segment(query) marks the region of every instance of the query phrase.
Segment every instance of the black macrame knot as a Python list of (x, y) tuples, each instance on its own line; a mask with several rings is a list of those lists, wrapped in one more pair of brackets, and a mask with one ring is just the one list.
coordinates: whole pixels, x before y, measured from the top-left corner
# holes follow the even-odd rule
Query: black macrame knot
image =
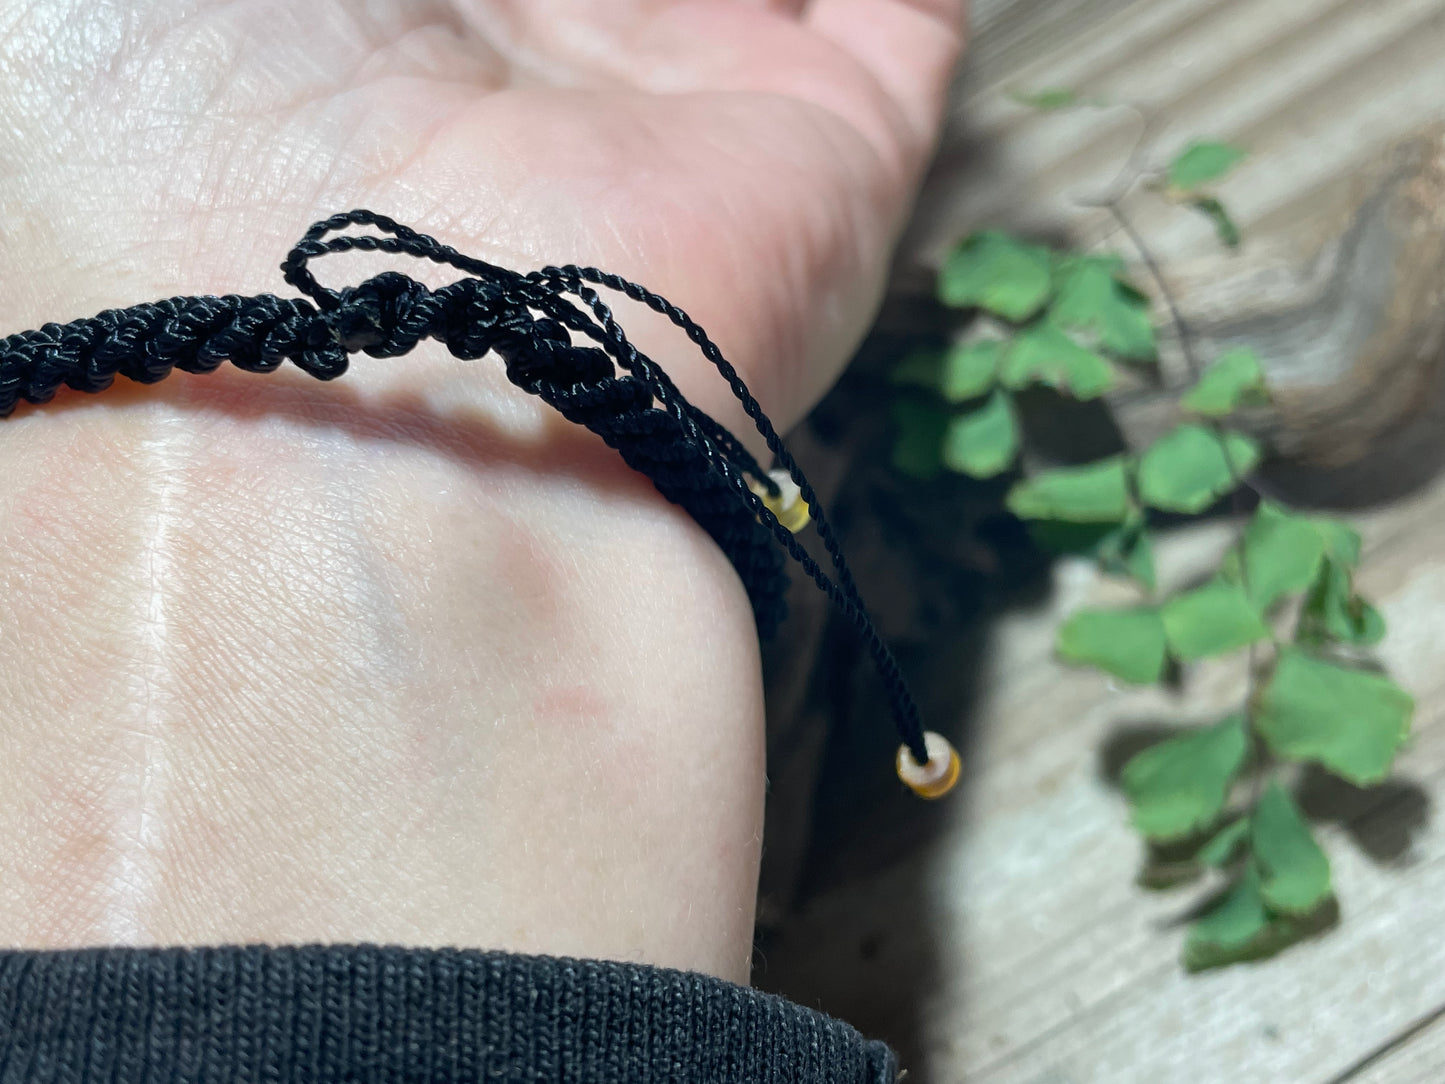
[[(918, 713), (895, 659), (872, 624), (816, 495), (745, 383), (707, 335), (682, 309), (644, 287), (591, 267), (553, 266), (524, 275), (469, 257), (382, 215), (359, 209), (316, 222), (281, 264), (286, 281), (307, 298), (216, 296), (178, 297), (10, 335), (0, 342), (0, 417), (8, 416), (20, 400), (44, 404), (63, 384), (83, 392), (102, 392), (117, 376), (152, 384), (176, 370), (209, 373), (226, 360), (246, 371), (270, 373), (287, 361), (322, 381), (340, 377), (357, 351), (380, 359), (405, 355), (426, 339), (438, 340), (457, 358), (474, 359), (496, 352), (512, 382), (598, 435), (632, 467), (648, 476), (662, 495), (685, 509), (728, 555), (751, 600), (760, 635), (771, 636), (784, 615), (785, 555), (791, 556), (857, 627), (888, 691), (903, 745), (920, 766), (930, 759)], [(732, 433), (686, 399), (663, 369), (633, 346), (593, 286), (614, 290), (670, 319), (720, 373), (797, 491), (830, 558), (833, 575), (823, 570), (768, 505), (780, 496), (779, 486)], [(339, 292), (320, 285), (308, 266), (315, 258), (351, 250), (409, 255), (457, 268), (467, 276), (435, 291), (401, 272), (388, 271)], [(351, 226), (373, 226), (379, 233), (328, 236)]]
[(396, 303), (399, 296), (425, 287), (398, 272), (386, 272), (355, 287), (349, 287), (339, 291), (339, 304), (318, 314), (317, 324), (325, 328), (336, 343), (348, 354), (372, 349), (383, 343), (396, 354), (395, 330), (399, 322)]

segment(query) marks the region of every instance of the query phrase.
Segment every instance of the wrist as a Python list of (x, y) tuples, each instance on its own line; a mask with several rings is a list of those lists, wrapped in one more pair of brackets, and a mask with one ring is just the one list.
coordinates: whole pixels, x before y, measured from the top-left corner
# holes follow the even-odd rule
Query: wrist
[(761, 711), (756, 642), (746, 597), (725, 558), (697, 526), (586, 432), (521, 406), (508, 385), (443, 418), (414, 405), (334, 388), (229, 372), (171, 380), (120, 398), (27, 410), (0, 426), (0, 464), (17, 483), (0, 495), (1, 573), (13, 604), (6, 666), (8, 838), (0, 913), (6, 940), (19, 946), (375, 940), (623, 957), (745, 978), (761, 804)]

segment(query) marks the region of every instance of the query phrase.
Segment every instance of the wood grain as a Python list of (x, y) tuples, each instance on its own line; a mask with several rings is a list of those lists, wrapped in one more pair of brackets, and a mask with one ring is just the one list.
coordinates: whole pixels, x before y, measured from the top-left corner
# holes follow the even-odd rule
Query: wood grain
[[(1048, 605), (1007, 619), (995, 631), (985, 693), (974, 709), (982, 731), (946, 835), (881, 872), (811, 898), (769, 949), (767, 983), (867, 1027), (893, 1027), (897, 1004), (912, 1004), (923, 1024), (914, 1064), (928, 1080), (997, 1082), (1270, 1081), (1326, 1082), (1445, 1000), (1445, 827), (1437, 813), (1445, 794), (1445, 677), (1438, 651), (1445, 617), (1445, 483), (1426, 494), (1367, 517), (1363, 588), (1379, 602), (1391, 628), (1381, 659), (1418, 700), (1414, 735), (1390, 786), (1354, 795), (1324, 832), (1343, 913), (1341, 927), (1265, 963), (1191, 977), (1178, 967), (1183, 915), (1209, 892), (1206, 884), (1155, 894), (1133, 885), (1141, 854), (1118, 793), (1101, 773), (1100, 754), (1137, 726), (1208, 718), (1233, 706), (1242, 693), (1237, 664), (1202, 667), (1179, 694), (1113, 690), (1096, 674), (1065, 669), (1051, 658), (1052, 631), (1060, 614), (1083, 602), (1104, 600), (1116, 589), (1079, 564), (1062, 565)], [(1166, 569), (1181, 579), (1216, 555), (1227, 536), (1215, 525), (1178, 533), (1160, 551)], [(902, 929), (890, 921), (906, 893), (923, 895), (922, 920)], [(939, 957), (941, 981), (927, 991), (910, 990), (920, 958)], [(855, 949), (881, 933), (882, 947), (867, 960)]]
[[(999, 495), (955, 479), (909, 496), (883, 477), (886, 443), (863, 408), (886, 387), (865, 364), (802, 433), (806, 464), (823, 459), (861, 585), (903, 653), (932, 723), (959, 736), (967, 766), (961, 796), (926, 810), (896, 798), (877, 757), (878, 697), (835, 635), (802, 622), (788, 688), (772, 726), (814, 762), (784, 770), (819, 786), (813, 803), (772, 874), (786, 884), (758, 959), (757, 984), (833, 1012), (900, 1047), (916, 1081), (997, 1084), (1401, 1084), (1445, 1080), (1445, 839), (1445, 385), (1440, 373), (1445, 283), (1445, 0), (976, 0), (973, 52), (956, 85), (952, 125), (900, 255), (877, 352), (940, 324), (928, 304), (933, 272), (949, 246), (971, 229), (1001, 225), (1075, 243), (1120, 243), (1105, 216), (1077, 202), (1108, 187), (1139, 136), (1140, 113), (1164, 117), (1147, 160), (1160, 166), (1191, 136), (1221, 137), (1248, 145), (1253, 155), (1220, 189), (1247, 236), (1240, 254), (1222, 252), (1205, 221), (1139, 192), (1127, 206), (1166, 270), (1203, 350), (1257, 343), (1281, 392), (1277, 410), (1252, 420), (1283, 456), (1269, 482), (1326, 507), (1356, 506), (1367, 544), (1361, 586), (1381, 607), (1391, 628), (1380, 659), (1418, 700), (1414, 734), (1390, 783), (1366, 792), (1305, 781), (1335, 872), (1341, 925), (1266, 962), (1190, 977), (1177, 964), (1188, 915), (1212, 890), (1208, 881), (1159, 892), (1135, 885), (1142, 853), (1110, 774), (1141, 735), (1229, 711), (1244, 693), (1238, 660), (1195, 667), (1177, 691), (1113, 689), (1100, 675), (1060, 667), (1050, 649), (1057, 621), (1080, 604), (1124, 597), (1083, 563), (1025, 569), (985, 507)], [(1231, 534), (1226, 522), (1176, 529), (1159, 549), (1162, 577), (1178, 584), (1212, 566)], [(1003, 91), (1061, 85), (1132, 106), (1041, 115), (1008, 102)], [(1141, 443), (1169, 421), (1168, 398), (1142, 387), (1117, 403), (1126, 438)], [(1166, 371), (1179, 374), (1178, 342), (1167, 342)], [(774, 788), (778, 808), (801, 808)]]

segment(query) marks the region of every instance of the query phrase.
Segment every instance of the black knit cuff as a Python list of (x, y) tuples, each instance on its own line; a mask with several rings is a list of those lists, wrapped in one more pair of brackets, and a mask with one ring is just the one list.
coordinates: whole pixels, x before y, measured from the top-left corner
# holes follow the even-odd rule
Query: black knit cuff
[(258, 945), (193, 948), (103, 948), (0, 952), (0, 1082), (213, 1082), (499, 1082), (537, 1084), (713, 1084), (795, 1082), (894, 1084), (898, 1069), (891, 1051), (837, 1020), (785, 1000), (704, 975), (636, 965), (446, 948), (316, 944), (273, 947)]

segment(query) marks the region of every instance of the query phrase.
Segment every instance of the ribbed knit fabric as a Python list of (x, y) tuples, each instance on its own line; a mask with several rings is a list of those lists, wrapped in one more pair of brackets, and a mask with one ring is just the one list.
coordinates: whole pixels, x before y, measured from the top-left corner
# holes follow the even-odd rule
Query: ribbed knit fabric
[(447, 948), (431, 949), (364, 944), (185, 948), (105, 948), (0, 952), (0, 1084), (123, 1082), (306, 1082), (314, 1084), (484, 1081), (488, 1084), (895, 1084), (896, 1060), (884, 1044), (865, 1040), (846, 1024), (778, 997), (698, 974), (627, 964)]

